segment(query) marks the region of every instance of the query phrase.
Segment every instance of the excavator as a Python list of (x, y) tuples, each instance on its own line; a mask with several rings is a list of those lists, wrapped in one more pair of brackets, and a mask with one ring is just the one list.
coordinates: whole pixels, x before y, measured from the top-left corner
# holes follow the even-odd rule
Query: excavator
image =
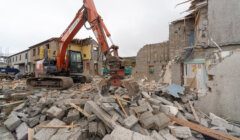
[[(73, 85), (73, 79), (78, 80), (83, 82), (87, 78), (82, 74), (83, 70), (83, 66), (81, 54), (80, 52), (68, 51), (67, 50), (69, 44), (73, 39), (80, 29), (84, 26), (88, 29), (92, 30), (95, 36), (100, 47), (101, 52), (105, 55), (105, 63), (108, 67), (110, 71), (111, 76), (108, 81), (109, 84), (115, 86), (121, 86), (121, 80), (124, 76), (124, 70), (121, 66), (121, 60), (118, 54), (118, 46), (114, 45), (114, 44), (111, 38), (111, 35), (103, 21), (102, 17), (98, 13), (93, 0), (83, 0), (83, 5), (77, 13), (74, 19), (63, 33), (60, 38), (60, 45), (58, 53), (56, 59), (52, 60), (47, 57), (43, 60), (38, 61), (36, 64), (36, 77), (27, 79), (27, 86), (35, 88), (41, 88), (66, 89)], [(88, 21), (90, 28), (85, 26)], [(109, 39), (112, 45), (110, 46), (107, 39)]]

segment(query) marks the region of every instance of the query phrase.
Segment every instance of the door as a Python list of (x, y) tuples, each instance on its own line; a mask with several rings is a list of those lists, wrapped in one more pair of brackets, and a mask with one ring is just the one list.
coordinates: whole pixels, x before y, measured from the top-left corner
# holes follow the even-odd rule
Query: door
[(70, 73), (82, 73), (83, 71), (83, 64), (81, 52), (73, 51), (69, 51), (69, 65)]

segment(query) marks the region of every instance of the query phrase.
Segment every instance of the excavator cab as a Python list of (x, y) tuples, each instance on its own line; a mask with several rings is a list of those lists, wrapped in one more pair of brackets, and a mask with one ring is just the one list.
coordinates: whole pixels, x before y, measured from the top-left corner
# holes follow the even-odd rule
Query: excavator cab
[(86, 76), (85, 76), (82, 74), (84, 69), (83, 66), (83, 61), (81, 52), (75, 51), (73, 51), (69, 50), (68, 53), (68, 63), (69, 67), (68, 68), (70, 76), (76, 84), (77, 83), (85, 83), (86, 81)]
[(68, 50), (70, 51), (68, 51), (69, 55), (68, 53), (69, 59), (69, 67), (70, 73), (83, 73), (83, 62), (81, 52), (73, 51)]

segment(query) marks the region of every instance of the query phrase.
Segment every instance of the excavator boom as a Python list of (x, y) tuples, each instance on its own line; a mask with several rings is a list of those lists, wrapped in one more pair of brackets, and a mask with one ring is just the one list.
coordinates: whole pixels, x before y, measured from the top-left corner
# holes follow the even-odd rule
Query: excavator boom
[[(111, 76), (110, 81), (111, 84), (116, 86), (120, 86), (121, 85), (121, 81), (120, 81), (123, 77), (124, 72), (121, 68), (120, 70), (121, 65), (120, 60), (118, 54), (118, 47), (114, 45), (111, 39), (111, 35), (103, 21), (101, 17), (98, 13), (93, 0), (83, 0), (83, 5), (77, 13), (73, 20), (67, 28), (63, 33), (60, 38), (60, 46), (58, 54), (56, 60), (56, 67), (58, 72), (61, 73), (68, 73), (69, 69), (69, 65), (67, 60), (66, 59), (66, 54), (69, 43), (73, 40), (74, 37), (83, 26), (88, 22), (90, 26), (90, 28), (93, 32), (95, 36), (100, 47), (101, 52), (105, 55), (106, 59), (106, 63), (109, 67)], [(56, 78), (58, 77), (52, 77), (52, 81), (50, 77), (47, 77), (43, 78), (37, 78), (29, 79), (27, 82), (30, 86), (35, 87), (40, 87), (45, 86), (47, 82), (49, 87), (56, 87), (60, 88), (62, 86), (65, 88), (69, 87), (69, 84), (65, 83), (65, 81), (71, 81), (70, 77), (64, 77), (67, 78), (62, 77)], [(107, 38), (111, 41), (112, 45), (111, 48), (108, 43)], [(59, 81), (57, 82), (51, 82), (53, 81)]]

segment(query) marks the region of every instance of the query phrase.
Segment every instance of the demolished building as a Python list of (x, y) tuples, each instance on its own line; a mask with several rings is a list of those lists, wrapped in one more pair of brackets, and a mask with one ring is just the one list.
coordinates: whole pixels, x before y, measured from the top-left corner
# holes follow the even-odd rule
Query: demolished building
[[(236, 99), (230, 102), (230, 98), (237, 96), (238, 87), (233, 85), (239, 81), (236, 79), (231, 79), (231, 69), (235, 69), (234, 65), (238, 67), (238, 62), (233, 60), (233, 58), (237, 58), (238, 52), (231, 56), (240, 46), (240, 34), (239, 30), (240, 26), (240, 6), (238, 0), (234, 0), (230, 1), (226, 0), (191, 0), (191, 5), (187, 11), (189, 13), (183, 18), (172, 22), (169, 26), (169, 46), (168, 53), (171, 64), (160, 63), (170, 69), (166, 71), (169, 76), (155, 75), (155, 79), (162, 79), (170, 78), (167, 83), (173, 83), (181, 85), (195, 92), (201, 98), (199, 107), (206, 113), (213, 112), (219, 115), (236, 121), (240, 121), (239, 117), (240, 113), (233, 108), (240, 102)], [(149, 58), (141, 53), (143, 49), (141, 49), (138, 54), (139, 58), (143, 57), (142, 60)], [(224, 68), (223, 64), (229, 65), (228, 69)], [(163, 50), (157, 49), (156, 51), (161, 53)], [(235, 76), (237, 76), (239, 72), (235, 70)], [(148, 68), (148, 64), (144, 71), (146, 72)], [(223, 105), (219, 108), (218, 104), (222, 104)], [(209, 99), (208, 95), (211, 95), (211, 99)], [(139, 61), (137, 59), (137, 66)], [(220, 96), (222, 100), (219, 100)], [(213, 106), (210, 109), (209, 106)], [(159, 64), (153, 65), (158, 66)], [(229, 57), (225, 59), (228, 55)]]

